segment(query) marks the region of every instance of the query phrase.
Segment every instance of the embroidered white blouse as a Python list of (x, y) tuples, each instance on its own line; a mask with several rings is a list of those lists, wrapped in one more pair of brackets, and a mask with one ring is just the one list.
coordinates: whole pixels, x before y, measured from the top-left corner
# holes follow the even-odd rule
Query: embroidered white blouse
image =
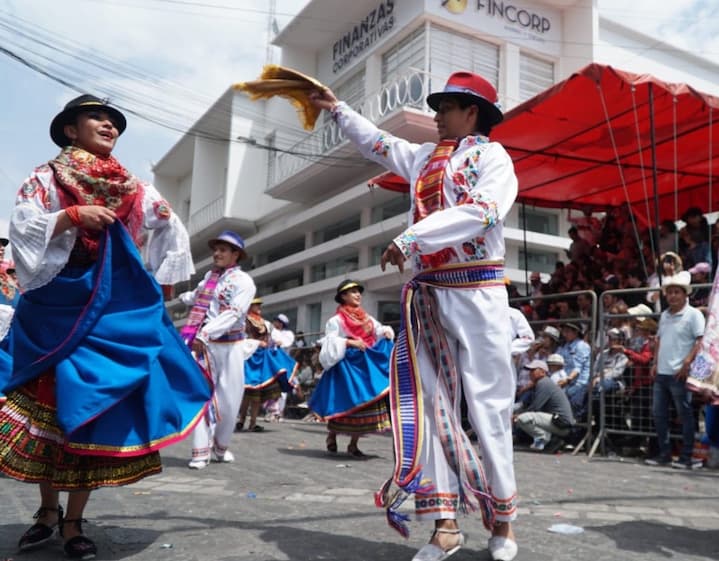
[[(319, 361), (324, 369), (329, 369), (343, 359), (346, 353), (348, 333), (344, 330), (342, 321), (339, 315), (333, 315), (327, 322), (325, 328), (325, 336), (319, 341), (321, 345), (319, 356)], [(382, 324), (370, 315), (373, 324), (375, 337), (378, 340), (383, 337), (394, 339), (395, 333), (391, 326)]]
[[(237, 265), (227, 270), (219, 277), (214, 291), (214, 295), (210, 302), (205, 321), (198, 333), (196, 338), (206, 343), (230, 332), (245, 331), (245, 323), (250, 304), (255, 295), (256, 289), (254, 280)], [(193, 306), (197, 297), (204, 288), (205, 284), (212, 273), (210, 269), (195, 290), (186, 292), (179, 295), (179, 299), (187, 306)]]
[[(63, 210), (58, 196), (56, 180), (52, 169), (46, 164), (35, 169), (19, 190), (11, 217), (9, 229), (18, 280), (24, 290), (31, 290), (45, 285), (52, 281), (67, 263), (77, 235), (77, 228), (73, 227), (52, 238), (53, 233), (58, 217)], [(146, 248), (149, 265), (158, 283), (171, 285), (183, 280), (188, 280), (194, 272), (194, 268), (187, 231), (178, 217), (174, 214), (153, 185), (143, 183), (144, 191), (142, 206), (144, 217), (144, 227), (152, 232)]]
[(435, 143), (415, 144), (382, 131), (343, 102), (339, 102), (333, 110), (333, 116), (346, 137), (357, 146), (362, 154), (409, 181), (411, 206), (408, 219), (409, 227), (394, 240), (405, 256), (412, 259), (415, 271), (422, 268), (419, 257), (449, 248), (454, 252), (448, 263), (504, 258), (503, 222), (517, 195), (518, 187), (512, 161), (502, 146), (483, 136), (470, 136), (463, 138), (447, 164), (444, 179), (444, 208), (415, 223), (413, 223), (415, 186), (422, 170), (434, 151)]

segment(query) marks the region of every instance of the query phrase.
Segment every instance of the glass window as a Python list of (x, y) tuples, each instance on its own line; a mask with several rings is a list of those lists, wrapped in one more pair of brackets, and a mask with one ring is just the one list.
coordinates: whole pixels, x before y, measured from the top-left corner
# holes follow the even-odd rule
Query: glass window
[(381, 76), (383, 84), (393, 81), (398, 77), (413, 70), (425, 71), (425, 36), (424, 25), (411, 33), (383, 54), (382, 59), (382, 72)]
[(321, 302), (313, 303), (307, 305), (307, 311), (308, 323), (306, 331), (311, 334), (316, 334), (323, 331), (323, 326), (321, 322)]
[(303, 273), (301, 270), (294, 272), (288, 273), (280, 277), (261, 283), (257, 284), (257, 294), (261, 296), (283, 291), (303, 285)]
[(532, 97), (545, 90), (554, 84), (554, 63), (530, 55), (522, 52), (520, 55), (520, 101), (524, 101)]
[(525, 253), (524, 249), (519, 249), (518, 254), (518, 268), (530, 271), (537, 271), (551, 274), (555, 269), (556, 263), (560, 258), (556, 252), (535, 250), (531, 250)]
[(305, 249), (305, 238), (303, 237), (294, 239), (284, 243), (261, 256), (262, 260), (258, 262), (263, 264), (270, 263), (302, 251)]
[(360, 228), (360, 215), (355, 215), (339, 221), (321, 230), (314, 231), (313, 238), (314, 245), (316, 245), (329, 241), (338, 237), (355, 231)]
[(532, 208), (520, 207), (519, 209), (518, 228), (530, 231), (544, 234), (555, 235), (559, 235), (559, 217), (555, 213), (543, 212)]
[(359, 261), (358, 252), (350, 255), (331, 260), (326, 262), (313, 265), (311, 269), (311, 282), (317, 282), (332, 277), (346, 274), (352, 271), (358, 270), (359, 266)]
[(408, 195), (402, 194), (386, 202), (372, 208), (371, 221), (372, 224), (380, 222), (387, 219), (398, 215), (407, 213), (410, 205)]
[(397, 332), (400, 320), (400, 305), (399, 301), (378, 301), (378, 309), (377, 318), (380, 323), (392, 326)]
[(342, 100), (355, 109), (360, 111), (365, 97), (365, 70), (363, 68), (345, 80), (333, 89), (338, 100)]
[(449, 30), (433, 24), (430, 29), (430, 59), (429, 69), (431, 80), (429, 91), (438, 91), (442, 90), (449, 76), (458, 69), (466, 70), (480, 74), (497, 88), (499, 80), (499, 47), (495, 44)]

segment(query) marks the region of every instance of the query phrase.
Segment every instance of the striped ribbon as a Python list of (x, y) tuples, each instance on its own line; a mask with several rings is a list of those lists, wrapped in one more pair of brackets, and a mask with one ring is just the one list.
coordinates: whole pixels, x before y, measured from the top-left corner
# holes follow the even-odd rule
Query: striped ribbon
[[(399, 507), (412, 493), (427, 493), (433, 489), (431, 482), (423, 478), (420, 457), (424, 435), (424, 416), (421, 379), (417, 361), (416, 342), (419, 335), (427, 347), (438, 377), (437, 392), (434, 403), (434, 412), (440, 437), (449, 466), (460, 479), (459, 504), (463, 511), (481, 510), (484, 525), (490, 529), (494, 522), (494, 505), (480, 461), (456, 414), (460, 393), (459, 377), (445, 337), (436, 315), (436, 302), (431, 288), (478, 289), (504, 285), (503, 261), (499, 260), (451, 264), (421, 272), (403, 287), (401, 301), (401, 322), (392, 357), (390, 376), (390, 407), (395, 453), (395, 466), (393, 475), (375, 495), (375, 505), (386, 510), (388, 523), (406, 538), (410, 534), (406, 523), (409, 517), (399, 512)], [(393, 483), (400, 488), (391, 493)]]
[(181, 330), (180, 335), (187, 345), (191, 346), (205, 318), (215, 290), (219, 278), (224, 271), (220, 269), (214, 269), (211, 273), (202, 289), (197, 296), (194, 304), (188, 315), (187, 321)]

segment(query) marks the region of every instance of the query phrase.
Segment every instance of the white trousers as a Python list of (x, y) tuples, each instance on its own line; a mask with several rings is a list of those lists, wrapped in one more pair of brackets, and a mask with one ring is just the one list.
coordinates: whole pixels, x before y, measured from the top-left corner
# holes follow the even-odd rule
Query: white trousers
[[(510, 521), (516, 518), (516, 504), (517, 494), (513, 463), (513, 448), (511, 424), (512, 407), (515, 393), (515, 376), (512, 368), (510, 323), (506, 291), (504, 286), (473, 290), (451, 289), (433, 289), (437, 300), (437, 312), (446, 337), (463, 387), (470, 423), (478, 437), (480, 455), (494, 503), (497, 521)], [(454, 519), (457, 513), (459, 483), (456, 474), (449, 468), (438, 433), (434, 412), (434, 399), (437, 377), (424, 341), (419, 340), (417, 352), (423, 388), (425, 435), (421, 457), (424, 476), (431, 479), (435, 487), (430, 494), (415, 495), (416, 519), (421, 520)], [(455, 415), (460, 418), (460, 403), (456, 403)]]
[(228, 448), (233, 434), (237, 416), (244, 393), (244, 364), (246, 352), (244, 341), (237, 341), (228, 343), (208, 343), (207, 348), (212, 376), (215, 387), (214, 399), (217, 405), (217, 409), (210, 422), (202, 420), (198, 423), (193, 433), (192, 459), (209, 459), (213, 446), (220, 455)]

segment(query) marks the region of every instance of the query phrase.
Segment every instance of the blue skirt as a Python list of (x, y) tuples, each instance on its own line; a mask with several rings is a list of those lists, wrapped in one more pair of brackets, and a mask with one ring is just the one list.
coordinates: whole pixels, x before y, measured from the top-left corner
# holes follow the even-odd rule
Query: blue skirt
[(284, 349), (259, 347), (245, 362), (245, 389), (260, 390), (278, 382), (284, 392), (292, 391), (291, 379), (297, 368), (297, 363)]
[(145, 268), (139, 253), (124, 226), (116, 221), (107, 230), (100, 247), (98, 260), (89, 267), (67, 266), (50, 284), (24, 293), (17, 307), (12, 327), (3, 345), (12, 357), (12, 368), (0, 372), (0, 391), (6, 394), (48, 372), (54, 372), (57, 402), (57, 422), (66, 439), (66, 448), (77, 454), (120, 456), (142, 455), (171, 444), (187, 436), (203, 413), (212, 393), (212, 384), (201, 371), (166, 313), (161, 288)]
[(389, 390), (389, 361), (394, 343), (383, 337), (372, 347), (363, 352), (353, 348), (348, 348), (344, 358), (324, 372), (310, 399), (309, 406), (318, 415), (326, 419), (349, 415), (384, 397)]

